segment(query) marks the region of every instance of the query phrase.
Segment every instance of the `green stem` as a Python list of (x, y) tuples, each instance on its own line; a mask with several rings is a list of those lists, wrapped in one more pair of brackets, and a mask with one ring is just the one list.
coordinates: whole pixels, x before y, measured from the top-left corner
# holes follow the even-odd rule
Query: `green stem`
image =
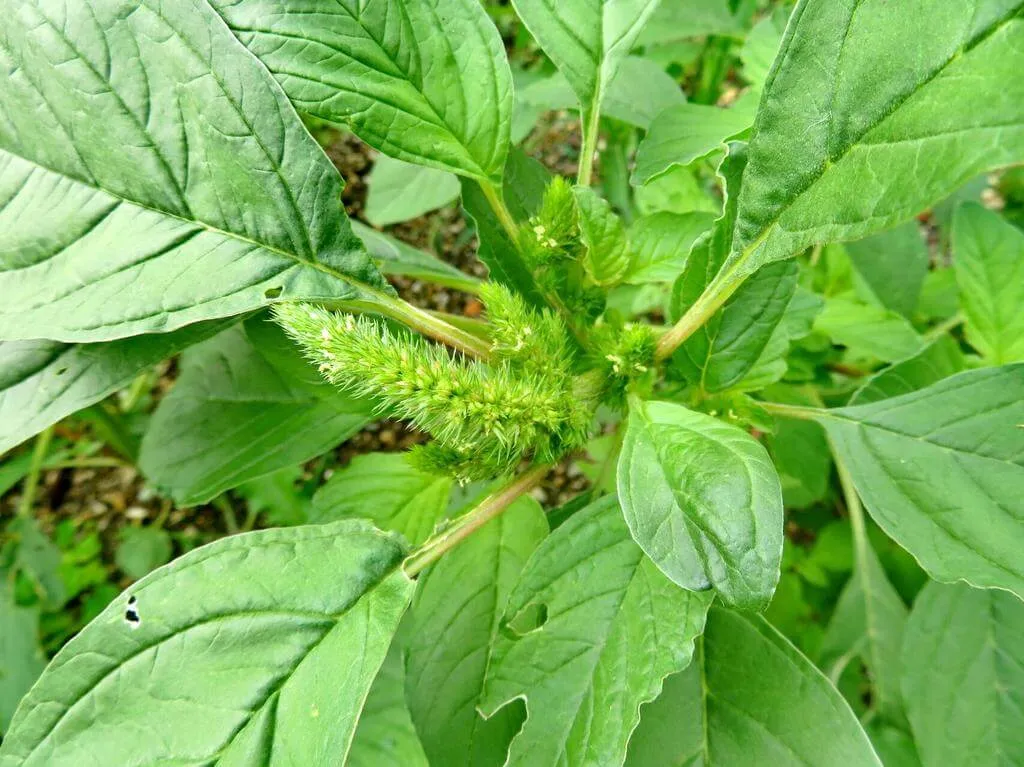
[(822, 415), (823, 411), (815, 408), (764, 401), (760, 401), (757, 403), (770, 413), (783, 417), (804, 420), (816, 420)]
[(616, 470), (618, 463), (618, 457), (622, 447), (624, 440), (625, 433), (624, 424), (618, 424), (614, 433), (612, 444), (607, 455), (600, 466), (597, 474), (592, 486), (595, 499), (604, 494), (602, 488), (607, 480), (610, 473)]
[(32, 455), (28, 473), (26, 477), (18, 510), (19, 515), (25, 517), (31, 516), (43, 464), (53, 436), (53, 425), (42, 431), (36, 440)]
[(456, 327), (445, 320), (396, 297), (381, 293), (374, 296), (375, 301), (337, 301), (333, 305), (344, 310), (368, 313), (377, 313), (397, 321), (468, 356), (486, 361), (491, 358), (491, 348), (488, 342), (471, 333)]
[(120, 459), (112, 457), (94, 457), (92, 458), (83, 458), (46, 464), (45, 468), (50, 469), (75, 469), (98, 468), (116, 468), (125, 467), (130, 464)]
[(225, 523), (226, 530), (229, 535), (237, 534), (240, 530), (235, 510), (225, 495), (220, 495), (213, 500), (212, 505), (219, 510)]
[(854, 539), (855, 553), (858, 564), (858, 568), (863, 573), (863, 564), (867, 557), (866, 547), (869, 545), (863, 508), (851, 477), (848, 470), (834, 449), (832, 451), (840, 481), (846, 507), (849, 514)]
[(959, 326), (964, 323), (966, 318), (962, 312), (958, 312), (951, 317), (930, 329), (924, 334), (927, 341), (933, 341), (945, 335)]
[(502, 514), (517, 499), (538, 485), (550, 469), (548, 464), (533, 467), (487, 497), (471, 511), (454, 521), (450, 527), (432, 538), (407, 558), (403, 564), (403, 569), (408, 577), (413, 578), (450, 551), (474, 532)]
[(588, 187), (592, 184), (593, 169), (600, 129), (600, 103), (596, 99), (583, 125), (582, 132), (582, 144), (579, 164), (578, 181), (579, 186)]
[(716, 276), (697, 300), (674, 326), (660, 338), (656, 350), (656, 359), (665, 360), (694, 333), (706, 323), (725, 303), (745, 280), (745, 276), (735, 276), (741, 260), (732, 267)]
[(519, 226), (505, 203), (502, 190), (495, 184), (488, 182), (481, 182), (480, 186), (484, 195), (503, 228), (511, 240), (514, 246), (519, 247)]

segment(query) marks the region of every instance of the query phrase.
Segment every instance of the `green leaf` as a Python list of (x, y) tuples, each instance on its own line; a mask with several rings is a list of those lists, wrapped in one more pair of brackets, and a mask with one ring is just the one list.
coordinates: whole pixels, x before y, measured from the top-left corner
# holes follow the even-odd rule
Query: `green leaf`
[(2, 338), (104, 341), (149, 332), (166, 332), (203, 320), (238, 314), (266, 304), (271, 298), (372, 298), (374, 291), (391, 291), (350, 231), (340, 204), (341, 180), (266, 69), (238, 43), (206, 0), (170, 7), (139, 4), (127, 15), (120, 0), (93, 0), (58, 9), (42, 3), (0, 2), (6, 19), (0, 34), (0, 65), (7, 74), (0, 83), (0, 291), (5, 299), (0, 310)]
[(625, 518), (635, 540), (667, 576), (684, 588), (697, 591), (714, 588), (727, 603), (756, 610), (767, 607), (779, 578), (783, 536), (783, 506), (779, 479), (765, 449), (744, 430), (674, 403), (633, 401), (618, 467), (618, 489)]
[(375, 226), (382, 227), (410, 220), (454, 202), (460, 196), (460, 184), (457, 178), (450, 173), (432, 168), (415, 165), (381, 155), (376, 160), (366, 180), (369, 187), (364, 212), (365, 219)]
[(631, 284), (639, 284), (674, 281), (683, 270), (694, 244), (712, 226), (713, 214), (699, 212), (683, 214), (662, 212), (639, 219), (630, 227), (628, 235), (631, 254), (629, 268), (623, 280)]
[(719, 0), (670, 0), (660, 4), (643, 29), (637, 41), (638, 45), (649, 46), (676, 42), (684, 39), (714, 35), (738, 37), (744, 33), (743, 21), (731, 12), (730, 3)]
[(84, 764), (101, 756), (105, 764), (123, 764), (320, 765), (344, 761), (365, 699), (413, 591), (413, 584), (398, 567), (405, 552), (398, 540), (357, 521), (324, 526), (278, 529), (230, 537), (194, 551), (146, 577), (123, 594), (61, 650), (19, 708), (0, 750), (0, 766), (59, 767)]
[(921, 763), (916, 746), (912, 737), (906, 731), (877, 722), (872, 722), (867, 729), (875, 750), (885, 767), (921, 767)]
[(357, 221), (352, 221), (353, 232), (360, 238), (384, 274), (405, 276), (427, 281), (472, 293), (478, 292), (481, 281), (477, 278), (463, 272), (432, 254), (409, 245), (402, 241), (364, 225)]
[(917, 391), (966, 369), (966, 361), (957, 341), (947, 335), (937, 339), (912, 357), (886, 368), (868, 379), (850, 400), (850, 405), (864, 405)]
[[(518, 245), (512, 241), (496, 217), (479, 184), (464, 180), (462, 186), (462, 201), (464, 210), (475, 228), (479, 239), (478, 257), (488, 267), (490, 279), (510, 287), (536, 306), (547, 306), (546, 301), (539, 292), (530, 273), (519, 255)], [(509, 153), (504, 185), (504, 200), (516, 221), (526, 221), (539, 209), (551, 175), (541, 164), (517, 148)]]
[[(685, 103), (686, 98), (678, 83), (668, 74), (660, 64), (648, 58), (630, 56), (623, 59), (604, 96), (601, 108), (602, 115), (645, 130), (649, 129), (657, 116), (668, 108)], [(517, 99), (526, 106), (542, 111), (576, 110), (580, 108), (578, 100), (565, 76), (560, 71), (551, 76), (534, 82), (517, 92)]]
[(756, 89), (761, 89), (767, 80), (783, 39), (790, 13), (787, 7), (776, 8), (772, 14), (760, 20), (746, 36), (740, 55), (743, 65), (742, 72), (744, 79)]
[[(769, 765), (773, 767), (882, 767), (864, 731), (840, 694), (810, 662), (762, 617), (748, 616), (716, 607), (710, 611), (700, 651), (689, 669), (677, 677), (667, 680), (665, 695), (641, 710), (641, 723), (631, 742), (627, 767), (631, 767)], [(677, 716), (665, 716), (668, 711), (678, 712)]]
[(528, 715), (522, 729), (511, 744), (507, 765), (538, 767), (563, 764), (619, 764), (624, 760), (628, 738), (638, 722), (640, 705), (656, 697), (666, 676), (684, 669), (691, 661), (694, 638), (701, 633), (710, 597), (681, 590), (660, 574), (631, 539), (614, 497), (608, 497), (573, 515), (544, 541), (529, 560), (508, 601), (501, 631), (494, 645), (480, 711), (492, 716), (501, 706), (518, 697), (525, 697)]
[(322, 523), (347, 518), (367, 518), (381, 529), (399, 532), (413, 545), (418, 545), (428, 538), (445, 515), (453, 483), (452, 478), (425, 473), (413, 467), (402, 453), (373, 453), (355, 457), (349, 466), (335, 473), (314, 495), (311, 522)]
[(1024, 493), (1024, 364), (965, 372), (918, 391), (870, 404), (820, 412), (817, 416), (853, 478), (857, 490), (874, 519), (890, 537), (910, 552), (933, 578), (946, 582), (964, 581), (976, 586), (1008, 589), (1024, 597), (1024, 529), (1019, 501)]
[(890, 362), (902, 360), (915, 355), (923, 349), (925, 342), (905, 317), (895, 312), (876, 305), (862, 303), (845, 296), (838, 296), (825, 299), (824, 309), (815, 319), (814, 328), (830, 337), (835, 344), (845, 346), (854, 355)]
[(711, 196), (705, 184), (699, 180), (692, 169), (677, 166), (658, 176), (635, 190), (635, 202), (638, 212), (642, 215), (652, 215), (662, 211), (680, 214), (695, 212), (706, 212), (718, 214), (720, 210), (719, 201)]
[(995, 213), (973, 203), (961, 206), (955, 213), (953, 235), (956, 276), (960, 288), (961, 304), (966, 320), (967, 341), (992, 365), (1024, 361), (1024, 314), (1020, 311), (1024, 301), (1024, 232)]
[(765, 264), (791, 256), (814, 243), (858, 239), (905, 220), (944, 197), (979, 172), (1024, 160), (1024, 113), (1017, 107), (1024, 99), (1024, 81), (1015, 75), (1019, 52), (1024, 43), (1024, 5), (1018, 0), (970, 0), (953, 4), (940, 0), (924, 0), (914, 4), (874, 0), (802, 0), (795, 10), (765, 92), (752, 135), (737, 224), (737, 239), (727, 268), (729, 279), (752, 273)]
[(856, 569), (841, 593), (823, 640), (818, 665), (829, 671), (835, 680), (853, 657), (859, 657), (867, 668), (872, 687), (871, 705), (887, 722), (906, 726), (900, 691), (901, 667), (901, 646), (908, 610), (887, 577), (874, 551), (865, 538), (856, 542)]
[(910, 318), (916, 309), (923, 284), (929, 269), (930, 255), (917, 221), (910, 221), (900, 226), (847, 245), (846, 249), (854, 269), (866, 284), (868, 293), (882, 306)]
[(201, 323), (171, 333), (146, 335), (100, 344), (66, 344), (50, 341), (26, 341), (0, 342), (0, 454), (67, 416), (99, 401), (127, 386), (143, 371), (184, 348), (214, 335), (230, 325), (232, 320)]
[[(812, 331), (814, 322), (824, 305), (824, 300), (816, 294), (798, 285), (782, 316), (753, 366), (733, 388), (742, 391), (758, 391), (782, 379), (789, 370), (788, 357), (792, 342), (808, 336)], [(736, 294), (742, 295), (742, 287)]]
[(906, 628), (903, 647), (903, 692), (923, 767), (992, 767), (1024, 763), (1024, 618), (1024, 604), (1010, 594), (929, 583), (917, 598)]
[(832, 461), (826, 436), (821, 426), (815, 422), (788, 418), (777, 418), (775, 432), (767, 437), (767, 444), (775, 466), (779, 474), (785, 507), (796, 509), (803, 509), (825, 499), (828, 493), (832, 468)]
[(579, 99), (585, 118), (602, 111), (602, 102), (619, 66), (628, 55), (645, 23), (661, 0), (627, 0), (611, 3), (600, 0), (562, 0), (557, 5), (546, 0), (512, 0), (517, 13), (544, 51), (566, 78)]
[(547, 535), (548, 527), (543, 511), (535, 500), (525, 497), (439, 561), (421, 577), (410, 613), (409, 641), (406, 658), (406, 697), (430, 763), (452, 767), (474, 765), (494, 767), (504, 764), (510, 742), (522, 726), (524, 718), (520, 707), (507, 707), (485, 721), (478, 712), (491, 655), (491, 646), (497, 637), (505, 604), (529, 556)]
[(170, 536), (165, 530), (152, 527), (141, 527), (127, 526), (120, 531), (119, 542), (115, 555), (115, 563), (130, 579), (137, 580), (170, 561), (174, 552)]
[(401, 648), (396, 639), (370, 689), (360, 717), (348, 756), (344, 763), (346, 767), (430, 767), (412, 722), (406, 702), (404, 688), (406, 675)]
[(64, 606), (68, 599), (67, 590), (60, 573), (61, 553), (59, 549), (42, 529), (38, 520), (30, 516), (19, 515), (10, 521), (6, 528), (6, 532), (14, 537), (16, 543), (14, 562), (15, 568), (27, 576), (43, 606), (54, 611)]
[(310, 522), (311, 499), (296, 486), (303, 479), (303, 465), (292, 465), (244, 483), (235, 488), (236, 493), (246, 499), (249, 515), (265, 514), (264, 526), (271, 527), (306, 524)]
[(38, 609), (18, 606), (7, 581), (7, 573), (0, 570), (0, 666), (0, 736), (6, 732), (18, 703), (36, 680), (46, 664), (43, 653), (39, 645), (38, 630), (39, 615)]
[[(139, 466), (150, 481), (167, 491), (181, 506), (202, 503), (244, 482), (313, 458), (342, 442), (371, 420), (371, 405), (353, 399), (324, 383), (277, 326), (262, 318), (231, 329), (188, 351), (183, 357), (181, 374), (170, 394), (161, 401), (143, 439)], [(267, 352), (272, 344), (291, 361), (293, 368), (281, 369), (282, 363)]]
[(577, 186), (574, 190), (579, 216), (578, 220), (581, 240), (585, 250), (581, 260), (585, 271), (596, 284), (607, 287), (618, 283), (629, 268), (630, 260), (629, 247), (623, 222), (613, 211), (609, 203), (599, 196), (592, 188)]
[[(753, 110), (738, 106), (730, 109), (687, 103), (674, 106), (659, 113), (652, 123), (637, 152), (636, 165), (632, 178), (633, 185), (642, 185), (666, 172), (676, 166), (686, 166), (719, 150), (725, 151), (727, 141), (738, 136), (750, 128), (754, 118)], [(743, 100), (743, 106), (751, 105), (751, 101)]]
[(363, 141), (394, 158), (499, 183), (508, 151), (513, 99), (512, 78), (500, 35), (478, 0), (385, 1), (370, 4), (356, 0), (309, 0), (298, 7), (286, 0), (211, 0), (233, 32), (269, 68), (298, 109), (330, 121), (346, 123)]

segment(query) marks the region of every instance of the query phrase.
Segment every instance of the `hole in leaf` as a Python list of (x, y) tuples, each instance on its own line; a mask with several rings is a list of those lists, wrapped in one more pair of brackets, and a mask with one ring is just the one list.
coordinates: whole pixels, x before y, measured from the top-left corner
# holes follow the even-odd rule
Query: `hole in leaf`
[(534, 603), (526, 606), (503, 626), (511, 638), (518, 638), (544, 627), (548, 619), (547, 605)]
[(274, 287), (266, 290), (265, 293), (265, 297), (268, 299), (275, 299), (280, 297), (283, 292), (283, 288), (279, 287)]

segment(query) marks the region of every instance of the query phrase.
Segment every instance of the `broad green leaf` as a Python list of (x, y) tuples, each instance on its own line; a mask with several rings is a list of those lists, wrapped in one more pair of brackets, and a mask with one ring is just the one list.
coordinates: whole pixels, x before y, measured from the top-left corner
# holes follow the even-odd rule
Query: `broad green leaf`
[(303, 111), (330, 121), (347, 123), (362, 140), (392, 157), (493, 182), (500, 182), (508, 148), (513, 101), (512, 78), (501, 37), (478, 0), (307, 0), (299, 4), (285, 0), (210, 0), (239, 39), (270, 69), (294, 104)]
[[(490, 279), (512, 288), (531, 303), (540, 306), (547, 306), (545, 300), (538, 290), (529, 271), (519, 255), (517, 244), (512, 241), (496, 217), (480, 186), (465, 179), (462, 185), (462, 201), (464, 210), (475, 228), (479, 239), (478, 257), (488, 267)], [(539, 162), (517, 149), (510, 152), (506, 169), (504, 188), (505, 202), (516, 221), (525, 221), (535, 214), (540, 206), (551, 175)]]
[(934, 341), (914, 356), (884, 369), (867, 380), (850, 400), (850, 405), (863, 405), (916, 391), (936, 383), (943, 379), (965, 370), (966, 361), (957, 341), (947, 335)]
[[(657, 116), (670, 107), (685, 104), (686, 98), (678, 83), (665, 70), (659, 63), (643, 57), (630, 56), (623, 59), (604, 96), (601, 108), (602, 115), (645, 130), (649, 129)], [(580, 108), (578, 99), (565, 76), (560, 71), (551, 76), (532, 83), (517, 93), (517, 99), (526, 105), (540, 111), (561, 110), (576, 110)]]
[[(751, 127), (754, 116), (753, 111), (746, 108), (725, 109), (717, 107), (686, 103), (674, 106), (658, 114), (638, 149), (632, 183), (636, 185), (644, 184), (676, 166), (686, 166), (719, 150), (725, 151), (728, 140), (741, 134)], [(744, 100), (743, 104), (753, 106), (752, 102)]]
[(98, 759), (105, 764), (331, 765), (344, 761), (364, 701), (411, 596), (413, 584), (398, 567), (405, 552), (398, 540), (357, 521), (329, 525), (270, 530), (227, 538), (194, 551), (146, 577), (124, 593), (60, 651), (18, 709), (0, 751), (0, 766), (76, 767)]
[(510, 742), (524, 723), (521, 709), (510, 705), (485, 721), (478, 712), (491, 655), (491, 646), (497, 637), (505, 603), (530, 555), (547, 535), (548, 527), (543, 511), (534, 499), (521, 499), (497, 519), (491, 521), (421, 576), (410, 614), (409, 640), (406, 657), (406, 697), (430, 763), (450, 767), (468, 766), (493, 767), (504, 764)]
[(918, 305), (918, 313), (927, 320), (944, 320), (953, 317), (959, 310), (959, 291), (954, 268), (936, 268), (929, 272), (924, 281)]
[(859, 302), (847, 296), (826, 297), (823, 311), (815, 318), (814, 329), (830, 337), (835, 344), (845, 346), (853, 355), (890, 362), (895, 362), (915, 355), (924, 348), (925, 342), (905, 317), (881, 306)]
[(262, 527), (279, 527), (292, 526), (310, 523), (311, 498), (297, 488), (303, 477), (304, 469), (303, 465), (292, 465), (241, 484), (234, 491), (245, 499), (248, 513), (255, 517), (263, 513)]
[[(794, 264), (770, 265), (740, 287), (725, 305), (682, 345), (672, 357), (672, 366), (691, 382), (712, 393), (723, 391), (739, 383), (760, 359), (786, 312), (796, 289), (797, 269)], [(703, 294), (729, 255), (738, 200), (737, 195), (746, 162), (746, 155), (743, 145), (734, 143), (719, 170), (726, 196), (725, 211), (715, 224), (710, 237), (693, 248), (683, 272), (673, 287), (672, 313), (678, 317)], [(783, 347), (780, 337), (774, 354)], [(788, 351), (788, 336), (785, 342)]]
[(744, 33), (744, 27), (741, 19), (734, 15), (730, 8), (730, 3), (719, 0), (669, 0), (659, 5), (641, 32), (637, 40), (638, 45), (648, 46), (675, 42), (687, 38), (703, 37), (713, 35), (739, 37)]
[(911, 735), (901, 729), (883, 724), (876, 721), (867, 726), (867, 731), (877, 754), (885, 767), (922, 767), (917, 748)]
[(903, 694), (923, 767), (992, 767), (1024, 763), (1024, 604), (1011, 594), (930, 583), (917, 598), (905, 631), (903, 649)]
[(589, 187), (576, 187), (574, 191), (576, 200), (581, 241), (585, 249), (581, 261), (586, 272), (595, 283), (602, 286), (609, 286), (618, 283), (629, 268), (630, 260), (629, 246), (623, 221), (614, 213), (610, 204)]
[[(832, 461), (826, 436), (821, 426), (817, 422), (779, 417), (776, 421), (775, 432), (767, 437), (767, 445), (780, 478), (784, 502), (787, 508), (802, 509), (824, 500), (828, 493), (832, 469)], [(783, 400), (793, 404), (806, 404), (803, 398), (790, 396)]]
[(1019, 365), (965, 372), (918, 391), (874, 403), (818, 413), (869, 512), (888, 535), (910, 552), (933, 578), (946, 582), (964, 581), (975, 586), (1006, 589), (1024, 597), (1024, 516), (1020, 502), (1024, 489), (1024, 367)]
[(659, 4), (661, 0), (562, 0), (556, 4), (546, 0), (513, 0), (513, 5), (526, 27), (569, 82), (580, 102), (586, 120), (595, 112), (601, 113), (603, 99), (621, 63), (628, 55), (645, 23)]
[(696, 213), (678, 214), (662, 212), (637, 220), (629, 229), (630, 264), (623, 281), (632, 284), (639, 284), (674, 281), (683, 270), (694, 244), (702, 234), (709, 230), (714, 216), (709, 213)]
[(752, 85), (754, 89), (761, 89), (767, 80), (783, 39), (789, 16), (789, 9), (784, 7), (777, 9), (757, 23), (747, 35), (740, 54), (743, 66), (742, 71), (744, 79)]
[[(372, 418), (370, 404), (351, 398), (322, 381), (275, 324), (261, 318), (244, 326), (235, 327), (189, 350), (183, 357), (181, 373), (170, 394), (161, 401), (143, 439), (139, 465), (146, 477), (183, 505), (202, 503), (243, 482), (307, 460), (329, 450), (356, 432)], [(261, 335), (268, 335), (293, 361), (301, 376), (265, 355)]]
[(765, 449), (744, 430), (674, 403), (633, 401), (630, 405), (629, 420), (618, 465), (618, 489), (625, 518), (635, 540), (667, 576), (682, 587), (696, 591), (714, 588), (728, 604), (762, 610), (769, 602), (779, 579), (783, 537), (783, 506), (779, 479)]
[(966, 334), (968, 342), (989, 362), (996, 365), (1024, 361), (1024, 288), (1024, 232), (998, 215), (976, 204), (965, 204), (958, 209), (954, 221), (953, 237), (956, 275), (960, 290), (961, 303), (966, 319)]
[(374, 453), (355, 457), (349, 466), (335, 473), (314, 497), (311, 522), (320, 523), (347, 518), (367, 518), (379, 528), (401, 533), (412, 545), (418, 545), (428, 538), (445, 515), (453, 483), (452, 478), (425, 473), (413, 467), (402, 453)]
[(916, 309), (922, 287), (929, 268), (930, 255), (919, 225), (915, 220), (902, 225), (847, 245), (846, 250), (856, 273), (866, 285), (868, 293), (882, 306), (910, 318)]
[(61, 551), (43, 530), (38, 520), (31, 516), (18, 515), (7, 524), (6, 531), (15, 540), (14, 567), (29, 579), (37, 596), (44, 607), (53, 610), (63, 607), (69, 598), (65, 584), (60, 573)]
[(750, 144), (750, 157), (740, 201), (736, 241), (727, 269), (728, 280), (752, 273), (766, 263), (787, 258), (814, 243), (858, 239), (908, 219), (980, 172), (1024, 160), (1024, 80), (1014, 74), (1024, 40), (1024, 3), (1019, 0), (922, 0), (912, 3), (894, 3), (887, 0), (801, 0), (793, 13), (774, 70), (767, 83)]
[(364, 225), (357, 221), (352, 221), (353, 230), (361, 240), (384, 274), (405, 276), (427, 281), (472, 293), (479, 289), (480, 280), (463, 272), (432, 254), (409, 245), (402, 241)]
[(39, 617), (37, 608), (20, 607), (15, 603), (12, 591), (7, 580), (7, 573), (0, 569), (0, 655), (0, 737), (6, 732), (18, 703), (36, 680), (45, 666), (45, 658), (39, 645), (38, 630)]
[(840, 596), (822, 643), (818, 664), (835, 679), (853, 658), (860, 658), (867, 668), (872, 688), (871, 706), (889, 723), (906, 726), (900, 691), (901, 667), (901, 646), (908, 610), (889, 581), (874, 551), (865, 537), (856, 541), (856, 567)]
[(210, 337), (229, 326), (231, 321), (214, 321), (190, 326), (171, 333), (147, 335), (99, 344), (67, 344), (51, 341), (24, 341), (0, 342), (0, 454), (65, 417), (97, 402), (127, 386), (143, 371), (184, 348)]
[(375, 226), (382, 227), (410, 220), (454, 202), (460, 196), (460, 184), (457, 178), (450, 173), (432, 168), (415, 165), (381, 155), (375, 161), (367, 180), (369, 188), (363, 213), (367, 221)]
[(507, 702), (525, 697), (528, 718), (511, 745), (507, 765), (537, 767), (567, 764), (620, 764), (625, 757), (628, 738), (638, 722), (640, 705), (657, 697), (665, 677), (686, 667), (692, 658), (694, 639), (701, 633), (711, 596), (684, 591), (667, 580), (632, 541), (614, 497), (608, 497), (573, 515), (552, 533), (533, 554), (508, 600), (503, 624), (493, 648), (480, 710), (490, 717)]
[(345, 765), (347, 767), (430, 767), (412, 722), (406, 702), (404, 688), (406, 674), (401, 648), (396, 639), (371, 687), (362, 711)]
[(137, 580), (170, 561), (173, 554), (172, 540), (166, 530), (154, 527), (143, 527), (127, 526), (120, 531), (118, 545), (115, 555), (115, 563), (130, 579)]
[(642, 215), (652, 215), (659, 212), (670, 212), (681, 214), (696, 212), (706, 212), (718, 214), (721, 207), (720, 202), (711, 195), (706, 185), (697, 177), (692, 169), (677, 166), (658, 176), (635, 190), (635, 204), (638, 212)]
[[(798, 285), (782, 316), (753, 366), (733, 388), (742, 391), (758, 391), (782, 379), (788, 371), (789, 367), (787, 360), (792, 342), (808, 336), (812, 331), (814, 322), (824, 305), (823, 299), (816, 294)], [(742, 287), (736, 294), (742, 295)]]
[(0, 156), (0, 295), (0, 335), (6, 339), (47, 338), (64, 341), (104, 341), (149, 332), (167, 332), (199, 321), (247, 312), (275, 298), (366, 298), (389, 289), (350, 230), (340, 204), (341, 180), (266, 69), (241, 47), (206, 0), (174, 4), (136, 3), (129, 14), (120, 0), (92, 0), (62, 6), (37, 1), (5, 0), (0, 5), (5, 19), (0, 38)]
[[(745, 615), (716, 607), (709, 612), (706, 629), (693, 664), (682, 674), (666, 681), (664, 696), (641, 710), (641, 723), (632, 740), (627, 767), (734, 767), (738, 765), (770, 765), (774, 767), (882, 767), (867, 737), (847, 703), (817, 668), (763, 618)], [(679, 712), (668, 718), (666, 712)]]

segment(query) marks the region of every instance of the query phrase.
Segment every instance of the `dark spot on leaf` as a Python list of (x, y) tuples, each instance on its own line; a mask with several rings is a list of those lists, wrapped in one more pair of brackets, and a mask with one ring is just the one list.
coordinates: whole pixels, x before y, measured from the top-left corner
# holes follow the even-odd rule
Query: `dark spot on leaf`
[(60, 376), (65, 374), (68, 370), (67, 366), (62, 368), (60, 368), (56, 371), (56, 375)]
[(141, 619), (137, 607), (138, 603), (135, 596), (129, 596), (128, 605), (125, 614), (125, 621), (133, 628), (137, 628), (141, 623)]

